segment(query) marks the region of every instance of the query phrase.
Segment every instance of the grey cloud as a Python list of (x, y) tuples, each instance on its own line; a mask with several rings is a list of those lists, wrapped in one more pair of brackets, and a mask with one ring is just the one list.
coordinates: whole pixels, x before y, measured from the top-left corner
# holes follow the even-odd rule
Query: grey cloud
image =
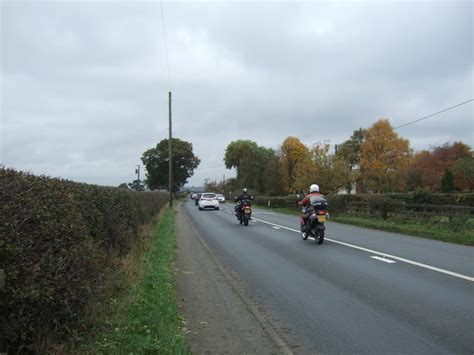
[[(472, 5), (469, 1), (413, 2), (369, 2), (274, 3), (270, 2), (190, 3), (164, 2), (173, 95), (174, 135), (192, 143), (202, 163), (191, 183), (200, 184), (204, 178), (220, 179), (233, 173), (224, 169), (222, 161), (226, 145), (234, 139), (252, 139), (265, 146), (277, 148), (288, 135), (296, 135), (307, 144), (329, 139), (333, 145), (347, 139), (356, 128), (369, 126), (382, 117), (389, 117), (394, 127), (473, 97)], [(1, 57), (2, 61), (2, 164), (83, 181), (114, 185), (133, 179), (133, 171), (143, 152), (167, 136), (167, 107), (168, 75), (164, 50), (159, 2), (80, 2), (2, 3)], [(415, 150), (457, 139), (473, 145), (473, 110), (471, 104), (399, 130), (399, 134), (409, 139)]]

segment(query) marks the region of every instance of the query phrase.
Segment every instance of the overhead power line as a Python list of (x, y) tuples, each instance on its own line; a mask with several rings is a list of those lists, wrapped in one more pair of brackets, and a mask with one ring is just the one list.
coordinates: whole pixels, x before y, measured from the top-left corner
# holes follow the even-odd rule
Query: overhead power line
[(453, 106), (449, 107), (445, 109), (431, 114), (415, 120), (399, 126), (395, 127), (394, 130), (407, 126), (420, 121), (434, 116), (450, 110), (474, 101), (474, 99), (471, 99)]
[(164, 17), (163, 2), (164, 1), (160, 0), (161, 14), (162, 20), (163, 36), (165, 51), (166, 60), (168, 77), (169, 88), (171, 91), (171, 80), (170, 67), (168, 53), (167, 38), (166, 33), (166, 29)]

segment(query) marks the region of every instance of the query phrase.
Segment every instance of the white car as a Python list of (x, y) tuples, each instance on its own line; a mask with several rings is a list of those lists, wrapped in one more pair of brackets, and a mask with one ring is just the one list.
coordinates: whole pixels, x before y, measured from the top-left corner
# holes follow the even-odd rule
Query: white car
[(219, 202), (217, 199), (216, 194), (212, 193), (203, 193), (200, 198), (198, 202), (198, 206), (199, 210), (202, 210), (208, 208), (212, 208), (216, 210), (219, 210)]
[(217, 200), (221, 203), (225, 203), (225, 198), (223, 194), (216, 194)]

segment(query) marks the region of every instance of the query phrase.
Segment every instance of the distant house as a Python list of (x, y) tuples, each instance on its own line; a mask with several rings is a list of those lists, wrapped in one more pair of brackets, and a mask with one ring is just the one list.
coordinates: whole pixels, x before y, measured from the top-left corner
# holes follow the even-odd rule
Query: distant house
[(358, 183), (354, 182), (351, 187), (351, 189), (348, 193), (348, 190), (345, 188), (340, 189), (337, 193), (338, 195), (355, 194), (357, 193), (357, 184)]
[[(358, 183), (357, 185), (357, 179), (355, 179), (356, 181), (354, 181), (351, 187), (351, 190), (349, 191), (345, 188), (340, 189), (337, 193), (338, 195), (355, 194), (360, 193)], [(359, 176), (360, 172), (360, 169), (358, 165), (352, 169), (351, 173), (355, 176)]]

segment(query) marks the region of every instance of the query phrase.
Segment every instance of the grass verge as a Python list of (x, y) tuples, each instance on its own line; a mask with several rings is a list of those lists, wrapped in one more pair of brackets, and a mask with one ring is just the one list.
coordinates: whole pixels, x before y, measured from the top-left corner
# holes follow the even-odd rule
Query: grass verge
[(138, 269), (143, 269), (142, 275), (138, 276), (135, 284), (130, 285), (126, 291), (111, 300), (98, 333), (92, 342), (85, 346), (84, 352), (91, 353), (127, 354), (159, 353), (189, 354), (190, 351), (182, 333), (179, 329), (180, 323), (175, 293), (175, 283), (173, 269), (173, 263), (176, 257), (176, 243), (174, 235), (174, 218), (173, 211), (168, 208), (164, 212), (155, 227), (149, 245), (148, 251), (135, 261), (143, 263)]
[[(474, 219), (460, 219), (453, 222), (442, 220), (437, 221), (410, 219), (391, 218), (384, 220), (376, 217), (364, 216), (358, 216), (347, 214), (338, 214), (337, 216), (331, 215), (330, 221), (374, 229), (399, 233), (431, 239), (466, 245), (474, 245)], [(300, 216), (300, 211), (295, 208), (284, 207), (272, 208), (258, 205), (259, 208), (276, 212)]]
[(436, 221), (408, 219), (392, 218), (385, 220), (378, 218), (362, 216), (357, 216), (346, 214), (341, 214), (336, 216), (331, 217), (331, 221), (347, 224), (355, 225), (363, 227), (405, 234), (459, 244), (468, 245), (474, 245), (474, 219), (457, 221), (451, 223), (447, 221)]

